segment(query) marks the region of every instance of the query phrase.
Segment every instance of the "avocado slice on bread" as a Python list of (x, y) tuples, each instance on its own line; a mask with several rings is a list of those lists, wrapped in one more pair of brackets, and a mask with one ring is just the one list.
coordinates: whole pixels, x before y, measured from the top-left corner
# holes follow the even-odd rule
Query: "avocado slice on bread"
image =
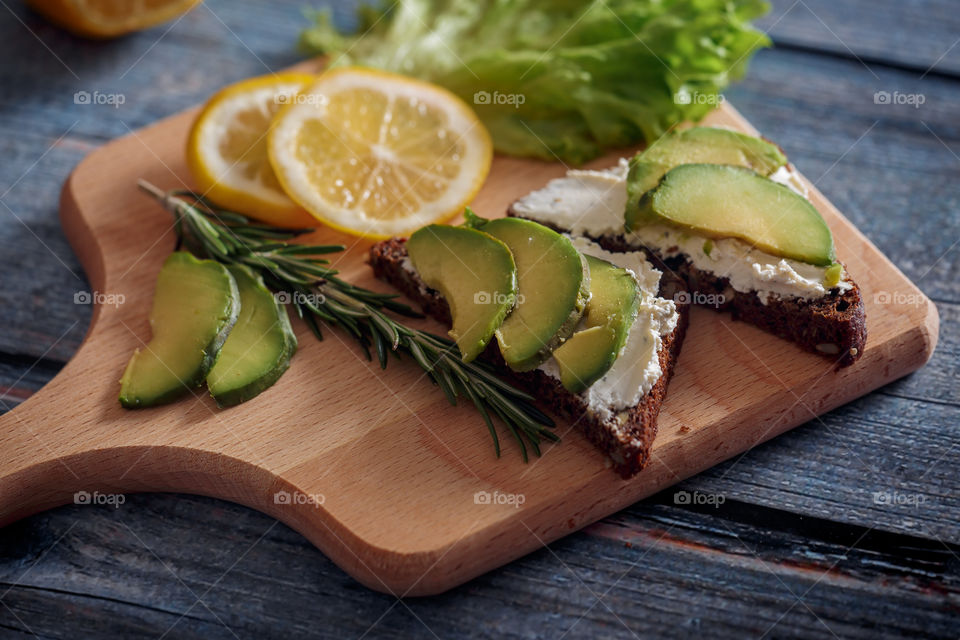
[(677, 226), (710, 238), (738, 238), (758, 249), (772, 255), (820, 266), (831, 266), (836, 258), (831, 231), (816, 208), (807, 200), (790, 189), (748, 169), (720, 164), (682, 164), (668, 171), (657, 186), (642, 197), (638, 205), (643, 218)]
[(626, 229), (631, 230), (649, 220), (645, 216), (646, 210), (639, 206), (641, 198), (649, 191), (657, 187), (664, 175), (673, 168), (685, 164), (712, 164), (736, 166), (751, 169), (764, 176), (768, 176), (787, 164), (787, 158), (777, 146), (763, 139), (727, 129), (716, 127), (696, 127), (667, 134), (630, 160), (627, 185)]
[(448, 302), (453, 320), (450, 334), (458, 346), (464, 362), (470, 362), (482, 353), (516, 303), (517, 289), (517, 270), (513, 255), (505, 243), (488, 234), (469, 228), (434, 224), (422, 228), (412, 234), (407, 244), (409, 257), (425, 285), (440, 292)]
[(488, 221), (473, 216), (472, 225), (504, 242), (513, 254), (517, 267), (518, 292), (516, 306), (507, 316), (496, 332), (500, 352), (509, 367), (517, 372), (534, 369), (550, 357), (553, 350), (570, 336), (580, 320), (591, 293), (589, 270), (585, 259), (573, 245), (569, 238), (537, 223), (519, 219), (505, 218)]
[(612, 366), (623, 349), (630, 329), (636, 317), (642, 293), (634, 275), (627, 270), (601, 259), (591, 256), (585, 256), (590, 269), (591, 295), (584, 317), (583, 327), (553, 352), (561, 373), (561, 382), (568, 391), (575, 393), (583, 391), (600, 379)]

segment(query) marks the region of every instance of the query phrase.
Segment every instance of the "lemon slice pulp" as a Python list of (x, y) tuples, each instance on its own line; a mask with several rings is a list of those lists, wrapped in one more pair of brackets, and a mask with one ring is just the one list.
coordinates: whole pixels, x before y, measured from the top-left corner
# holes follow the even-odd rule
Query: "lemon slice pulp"
[(267, 134), (274, 114), (285, 104), (293, 100), (298, 91), (315, 80), (317, 76), (295, 73), (286, 73), (249, 79), (223, 89), (210, 99), (194, 122), (187, 144), (187, 162), (199, 190), (219, 206), (281, 226), (309, 226), (315, 224), (315, 220), (294, 203), (283, 191), (267, 159)]
[(347, 68), (327, 71), (278, 112), (267, 139), (270, 163), (286, 193), (315, 217), (336, 228), (357, 235), (375, 238), (406, 234), (422, 226), (459, 214), (480, 188), (489, 170), (493, 147), (488, 133), (471, 109), (456, 96), (440, 87), (398, 75), (371, 70)]

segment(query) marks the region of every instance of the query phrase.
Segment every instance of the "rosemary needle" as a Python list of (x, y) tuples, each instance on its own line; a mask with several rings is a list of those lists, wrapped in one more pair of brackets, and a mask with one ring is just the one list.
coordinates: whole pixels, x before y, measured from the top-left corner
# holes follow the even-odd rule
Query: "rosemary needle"
[(455, 405), (460, 397), (466, 396), (478, 410), (492, 437), (497, 456), (502, 452), (494, 418), (499, 419), (517, 442), (524, 462), (528, 459), (528, 447), (539, 456), (541, 440), (558, 441), (552, 420), (534, 406), (532, 397), (502, 380), (491, 365), (479, 360), (464, 364), (455, 345), (450, 339), (411, 327), (390, 316), (388, 312), (410, 317), (420, 317), (412, 308), (396, 300), (396, 295), (379, 293), (345, 282), (323, 256), (344, 250), (343, 245), (315, 245), (297, 244), (289, 241), (313, 229), (288, 229), (257, 223), (240, 214), (220, 209), (198, 194), (185, 190), (164, 191), (141, 179), (137, 185), (154, 198), (174, 216), (179, 247), (225, 264), (243, 264), (258, 272), (270, 288), (287, 299), (318, 339), (323, 339), (322, 325), (338, 327), (354, 336), (368, 359), (372, 359), (371, 347), (382, 369), (386, 367), (391, 353), (409, 355), (443, 391), (450, 403)]

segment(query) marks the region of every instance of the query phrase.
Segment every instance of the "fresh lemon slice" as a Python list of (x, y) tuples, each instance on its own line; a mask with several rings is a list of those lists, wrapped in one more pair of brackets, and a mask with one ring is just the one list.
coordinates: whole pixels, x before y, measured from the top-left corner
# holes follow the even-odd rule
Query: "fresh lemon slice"
[(380, 238), (408, 233), (428, 223), (443, 220), (461, 212), (481, 186), (488, 173), (492, 157), (492, 144), (488, 133), (471, 109), (455, 95), (437, 86), (398, 75), (365, 69), (345, 68), (325, 72), (276, 115), (268, 139), (269, 160), (286, 193), (318, 219), (342, 231), (371, 238)]
[(201, 0), (28, 0), (28, 4), (51, 21), (78, 35), (102, 38), (112, 37), (147, 28), (174, 18), (193, 8)]
[(316, 80), (316, 75), (287, 73), (249, 79), (222, 89), (210, 99), (194, 122), (187, 144), (187, 162), (200, 193), (224, 208), (248, 215), (276, 225), (301, 227), (314, 226), (316, 221), (292, 201), (283, 191), (267, 159), (267, 133), (274, 114), (285, 104), (292, 101), (300, 89)]

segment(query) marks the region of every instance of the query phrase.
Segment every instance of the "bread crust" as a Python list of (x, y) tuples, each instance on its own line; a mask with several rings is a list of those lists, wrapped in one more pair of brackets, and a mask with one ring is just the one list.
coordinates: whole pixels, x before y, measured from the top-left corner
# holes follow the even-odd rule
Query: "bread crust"
[[(509, 369), (498, 356), (496, 348), (490, 348), (484, 356), (490, 359), (507, 379), (567, 420), (608, 457), (614, 470), (626, 479), (633, 476), (647, 464), (657, 429), (657, 419), (678, 359), (689, 320), (689, 305), (678, 304), (679, 317), (676, 328), (662, 339), (663, 345), (658, 355), (663, 374), (636, 406), (616, 413), (607, 419), (590, 410), (582, 396), (567, 391), (558, 380), (537, 369), (526, 372), (515, 372)], [(451, 321), (449, 307), (439, 292), (429, 288), (410, 270), (403, 267), (407, 255), (405, 238), (394, 238), (374, 244), (370, 250), (370, 263), (376, 277), (390, 284), (423, 309), (424, 313), (447, 325)], [(660, 296), (670, 299), (687, 289), (682, 280), (665, 272), (661, 279)]]

